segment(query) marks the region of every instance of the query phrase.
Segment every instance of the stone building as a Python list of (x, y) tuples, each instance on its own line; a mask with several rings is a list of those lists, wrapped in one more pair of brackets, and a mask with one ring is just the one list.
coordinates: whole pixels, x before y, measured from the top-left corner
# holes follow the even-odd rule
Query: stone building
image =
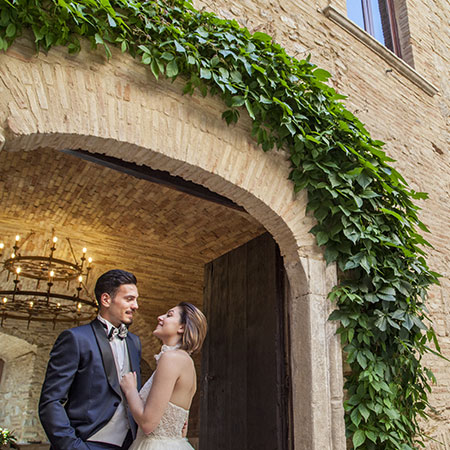
[[(35, 231), (40, 237), (30, 247), (42, 248), (44, 235), (51, 230), (69, 237), (77, 248), (87, 246), (94, 259), (92, 278), (113, 267), (123, 267), (137, 274), (142, 300), (134, 329), (144, 344), (144, 367), (148, 374), (154, 366), (153, 355), (159, 346), (151, 333), (157, 315), (185, 298), (202, 307), (208, 286), (205, 266), (268, 232), (278, 245), (283, 259), (285, 308), (278, 317), (287, 336), (285, 343), (290, 415), (284, 423), (285, 448), (313, 450), (345, 449), (341, 351), (334, 324), (326, 321), (332, 307), (326, 295), (337, 280), (334, 267), (327, 267), (312, 235), (308, 233), (314, 221), (305, 211), (306, 197), (303, 192), (294, 197), (288, 180), (289, 164), (283, 152), (262, 153), (250, 136), (251, 121), (243, 117), (236, 126), (226, 127), (221, 119), (222, 105), (218, 99), (182, 96), (182, 83), (156, 82), (142, 65), (116, 50), (108, 62), (102, 52), (85, 48), (74, 57), (61, 47), (36, 55), (32, 41), (26, 35), (0, 56), (0, 241), (13, 241), (15, 234)], [(283, 2), (268, 0), (193, 2), (227, 19), (234, 19), (251, 31), (265, 31), (299, 59), (311, 53), (313, 62), (332, 73), (332, 83), (340, 93), (348, 95), (347, 106), (365, 124), (373, 136), (386, 142), (386, 152), (396, 160), (395, 165), (414, 189), (431, 194), (421, 210), (421, 219), (431, 229), (429, 267), (442, 274), (441, 284), (430, 291), (429, 308), (444, 356), (450, 357), (449, 238), (450, 209), (449, 108), (449, 40), (450, 6), (445, 0), (389, 0), (380, 14), (382, 29), (392, 24), (393, 33), (380, 44), (375, 20), (356, 23), (362, 15), (357, 2), (341, 0), (317, 0), (313, 2)], [(57, 324), (54, 329), (48, 323), (7, 320), (0, 330), (0, 425), (15, 430), (21, 442), (46, 442), (35, 411), (49, 351), (57, 335), (68, 324)], [(432, 419), (423, 426), (431, 438), (428, 449), (450, 449), (450, 367), (446, 361), (430, 356), (426, 358), (438, 380), (431, 395)], [(206, 400), (198, 395), (192, 408), (190, 434), (194, 443), (202, 433), (202, 416), (198, 413)], [(141, 166), (170, 173), (168, 184), (151, 182), (148, 175), (135, 177)], [(206, 199), (195, 190), (199, 184), (220, 196)], [(184, 191), (174, 177), (193, 182)], [(199, 378), (201, 392), (214, 377)], [(366, 5), (376, 17), (376, 2)], [(198, 357), (199, 375), (204, 370)]]

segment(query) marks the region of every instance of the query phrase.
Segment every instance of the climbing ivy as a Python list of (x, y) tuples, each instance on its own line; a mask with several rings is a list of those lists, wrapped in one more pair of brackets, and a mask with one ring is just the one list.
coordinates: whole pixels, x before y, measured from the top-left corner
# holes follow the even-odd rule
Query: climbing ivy
[(427, 268), (423, 247), (430, 245), (416, 230), (429, 231), (418, 217), (418, 208), (413, 201), (428, 197), (409, 188), (382, 149), (383, 143), (372, 138), (362, 124), (341, 102), (345, 98), (327, 84), (330, 74), (311, 63), (310, 59), (296, 60), (269, 36), (261, 32), (251, 33), (234, 21), (224, 20), (211, 13), (196, 10), (189, 1), (84, 0), (75, 2), (62, 0), (0, 0), (0, 50), (5, 50), (27, 30), (31, 31), (38, 51), (46, 51), (55, 46), (67, 46), (69, 53), (77, 53), (81, 47), (81, 39), (89, 40), (94, 48), (103, 47), (108, 58), (112, 57), (110, 47), (117, 46), (146, 65), (156, 78), (164, 77), (174, 80), (180, 76), (185, 80), (184, 94), (219, 95), (225, 104), (222, 116), (229, 125), (236, 122), (245, 110), (252, 119), (252, 135), (265, 152), (277, 146), (288, 152), (291, 163), (290, 179), (296, 192), (307, 189), (308, 195), (308, 210), (318, 222), (311, 230), (320, 246), (324, 246), (327, 264), (336, 262), (340, 272), (340, 282), (329, 295), (338, 306), (329, 319), (341, 321), (338, 331), (351, 372), (344, 384), (349, 396), (345, 403), (347, 433), (355, 448), (376, 449), (411, 449), (424, 444), (418, 423), (418, 416), (427, 417), (428, 395), (434, 377), (431, 371), (422, 365), (422, 357), (429, 352), (440, 355), (440, 350), (424, 304), (429, 286), (438, 282), (438, 275)]

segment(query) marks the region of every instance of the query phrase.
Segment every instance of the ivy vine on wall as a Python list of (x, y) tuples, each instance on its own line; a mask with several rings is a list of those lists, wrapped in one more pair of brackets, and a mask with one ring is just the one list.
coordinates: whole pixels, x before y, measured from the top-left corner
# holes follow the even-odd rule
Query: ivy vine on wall
[(299, 61), (291, 57), (269, 36), (261, 32), (251, 33), (234, 21), (224, 20), (211, 13), (197, 11), (188, 0), (147, 1), (119, 0), (85, 0), (74, 2), (66, 0), (0, 0), (0, 50), (5, 50), (27, 29), (32, 31), (37, 50), (47, 51), (54, 46), (66, 46), (71, 54), (80, 51), (80, 39), (89, 39), (94, 48), (102, 46), (111, 58), (110, 46), (118, 46), (147, 65), (156, 78), (165, 77), (173, 80), (179, 76), (186, 80), (184, 94), (220, 95), (225, 106), (222, 116), (229, 125), (236, 122), (245, 110), (253, 120), (252, 134), (265, 152), (276, 146), (288, 151), (292, 166), (289, 177), (296, 193), (306, 188), (308, 195), (308, 209), (318, 222), (311, 230), (320, 246), (324, 246), (327, 263), (336, 262), (341, 274), (339, 283), (329, 295), (338, 306), (329, 319), (341, 321), (338, 330), (351, 373), (346, 380), (348, 399), (345, 403), (347, 433), (355, 448), (376, 449), (412, 449), (424, 443), (418, 424), (419, 416), (427, 417), (428, 397), (435, 376), (422, 363), (423, 355), (429, 352), (442, 356), (424, 304), (429, 286), (438, 282), (438, 275), (427, 268), (423, 247), (430, 245), (416, 230), (429, 231), (418, 217), (418, 208), (413, 201), (426, 198), (426, 194), (411, 190), (402, 176), (389, 164), (393, 162), (382, 149), (383, 143), (372, 138), (362, 124), (342, 103), (343, 97), (326, 83), (331, 74), (313, 65), (309, 58)]

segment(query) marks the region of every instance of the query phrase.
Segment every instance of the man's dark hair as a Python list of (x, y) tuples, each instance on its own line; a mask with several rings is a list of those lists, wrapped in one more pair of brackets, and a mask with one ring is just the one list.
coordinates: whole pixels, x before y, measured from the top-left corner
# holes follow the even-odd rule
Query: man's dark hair
[(107, 293), (113, 298), (121, 285), (128, 284), (132, 284), (137, 285), (137, 280), (135, 276), (131, 273), (123, 270), (118, 269), (114, 269), (107, 272), (101, 275), (98, 279), (95, 286), (95, 295), (99, 306), (102, 293)]

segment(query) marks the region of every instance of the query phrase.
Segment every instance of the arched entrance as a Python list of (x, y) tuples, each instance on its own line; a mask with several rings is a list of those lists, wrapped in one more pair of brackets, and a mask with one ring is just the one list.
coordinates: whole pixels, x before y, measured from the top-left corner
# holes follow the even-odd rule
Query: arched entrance
[(0, 99), (1, 122), (6, 126), (0, 133), (0, 143), (4, 151), (51, 149), (81, 149), (165, 171), (204, 186), (240, 205), (270, 232), (280, 248), (289, 284), (287, 295), (290, 336), (290, 362), (293, 414), (292, 436), (295, 449), (345, 449), (342, 401), (342, 368), (339, 343), (334, 333), (334, 326), (326, 321), (331, 307), (326, 297), (336, 278), (334, 267), (326, 268), (321, 252), (308, 232), (314, 222), (305, 212), (306, 199), (304, 193), (294, 197), (288, 179), (289, 163), (282, 152), (262, 153), (250, 138), (249, 122), (244, 120), (237, 126), (227, 128), (220, 118), (221, 104), (217, 100), (181, 96), (180, 84), (156, 83), (151, 81), (145, 69), (125, 56), (115, 53), (111, 62), (106, 63), (99, 54), (84, 51), (76, 57), (67, 57), (63, 50), (53, 50), (47, 55), (33, 56), (32, 44), (23, 39), (4, 55), (0, 55), (1, 67), (0, 78), (7, 87)]

